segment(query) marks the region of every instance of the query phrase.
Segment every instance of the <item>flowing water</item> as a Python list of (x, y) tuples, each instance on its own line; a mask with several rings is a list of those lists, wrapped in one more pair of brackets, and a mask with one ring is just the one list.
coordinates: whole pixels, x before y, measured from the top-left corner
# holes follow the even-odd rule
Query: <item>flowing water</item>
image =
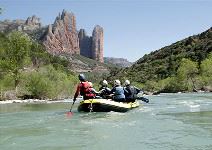
[(110, 112), (108, 113), (81, 113), (77, 112), (77, 103), (73, 109), (73, 115), (71, 118), (67, 118), (65, 114), (69, 109), (71, 105), (71, 101), (67, 103), (37, 104), (6, 104), (0, 105), (0, 149), (3, 150), (109, 150), (165, 150), (212, 150), (212, 93), (199, 93), (201, 94), (193, 93), (189, 94), (163, 94), (156, 96), (149, 96), (150, 101), (149, 105), (141, 102), (143, 106), (125, 113)]

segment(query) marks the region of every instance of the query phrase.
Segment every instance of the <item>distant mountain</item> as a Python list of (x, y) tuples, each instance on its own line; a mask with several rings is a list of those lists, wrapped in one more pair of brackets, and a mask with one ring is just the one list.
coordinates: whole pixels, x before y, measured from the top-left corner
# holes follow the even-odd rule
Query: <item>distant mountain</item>
[(127, 78), (133, 81), (141, 83), (144, 83), (149, 80), (150, 81), (156, 81), (160, 80), (176, 75), (177, 70), (182, 59), (183, 58), (188, 58), (200, 64), (202, 60), (204, 60), (207, 56), (212, 50), (212, 28), (211, 28), (206, 31), (200, 34), (192, 36), (172, 44), (169, 46), (164, 47), (158, 50), (154, 51), (149, 54), (146, 54), (130, 67), (117, 71), (114, 72), (110, 78), (110, 79), (117, 78), (122, 79)]
[(127, 59), (121, 58), (108, 57), (104, 57), (104, 62), (107, 64), (112, 64), (118, 67), (119, 67), (123, 68), (132, 66), (133, 63), (128, 61)]

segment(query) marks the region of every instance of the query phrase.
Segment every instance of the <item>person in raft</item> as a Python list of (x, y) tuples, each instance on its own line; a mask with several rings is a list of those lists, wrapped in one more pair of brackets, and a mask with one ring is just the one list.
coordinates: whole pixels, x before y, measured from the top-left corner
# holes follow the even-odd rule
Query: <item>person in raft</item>
[(141, 90), (136, 87), (131, 85), (129, 80), (126, 80), (125, 83), (124, 91), (125, 93), (124, 92), (125, 96), (126, 102), (135, 102), (136, 98), (137, 100), (137, 95)]
[(112, 89), (108, 88), (108, 82), (105, 80), (103, 80), (101, 84), (101, 87), (99, 89), (99, 96), (103, 98), (103, 99), (107, 99), (111, 98), (110, 93), (111, 95), (111, 90)]
[(95, 98), (96, 94), (95, 95), (92, 91), (92, 89), (88, 81), (86, 81), (86, 79), (84, 75), (85, 74), (79, 74), (79, 77), (78, 75), (80, 82), (77, 87), (74, 97), (73, 101), (76, 101), (76, 99), (79, 95), (83, 96), (83, 98), (84, 100), (89, 99)]
[(90, 86), (89, 88), (89, 92), (90, 91), (94, 94), (96, 95), (94, 96), (99, 95), (99, 91), (98, 93), (93, 86), (92, 82), (88, 82)]
[(114, 82), (114, 86), (111, 91), (111, 94), (113, 94), (113, 100), (119, 102), (125, 102), (124, 88), (121, 86), (121, 82), (119, 80), (115, 80)]

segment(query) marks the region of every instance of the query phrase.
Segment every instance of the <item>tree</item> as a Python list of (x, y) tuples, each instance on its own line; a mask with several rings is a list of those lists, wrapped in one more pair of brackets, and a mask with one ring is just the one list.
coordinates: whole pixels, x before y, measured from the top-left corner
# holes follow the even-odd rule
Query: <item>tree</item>
[(179, 80), (184, 81), (185, 81), (184, 83), (186, 82), (188, 89), (189, 87), (189, 85), (190, 81), (191, 81), (193, 89), (194, 90), (196, 90), (195, 83), (195, 78), (197, 75), (198, 71), (198, 67), (197, 63), (192, 61), (188, 59), (183, 58), (181, 61), (180, 65), (177, 71), (177, 76)]
[(1, 56), (0, 65), (2, 71), (7, 73), (11, 73), (14, 79), (15, 83), (16, 92), (17, 92), (17, 88), (19, 81), (20, 77), (20, 73), (21, 69), (23, 69), (25, 64), (28, 57), (29, 52), (31, 44), (31, 42), (28, 36), (23, 33), (15, 31), (11, 33), (10, 33), (8, 37), (8, 41), (6, 45), (4, 47), (3, 55)]
[(33, 40), (31, 47), (30, 53), (29, 54), (33, 64), (33, 66), (39, 68), (42, 63), (47, 64), (50, 62), (49, 57), (47, 53), (42, 45), (34, 41)]
[(209, 85), (212, 84), (212, 52), (211, 52), (208, 57), (208, 58), (203, 61), (202, 62), (200, 66), (200, 72), (205, 85)]

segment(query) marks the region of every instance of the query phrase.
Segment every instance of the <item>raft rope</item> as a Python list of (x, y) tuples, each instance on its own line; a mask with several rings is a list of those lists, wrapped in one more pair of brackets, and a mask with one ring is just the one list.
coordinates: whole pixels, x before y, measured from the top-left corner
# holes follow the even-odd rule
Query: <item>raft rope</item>
[(91, 113), (93, 110), (93, 103), (92, 105), (93, 100), (94, 99), (88, 101), (92, 102), (91, 103), (89, 107)]

